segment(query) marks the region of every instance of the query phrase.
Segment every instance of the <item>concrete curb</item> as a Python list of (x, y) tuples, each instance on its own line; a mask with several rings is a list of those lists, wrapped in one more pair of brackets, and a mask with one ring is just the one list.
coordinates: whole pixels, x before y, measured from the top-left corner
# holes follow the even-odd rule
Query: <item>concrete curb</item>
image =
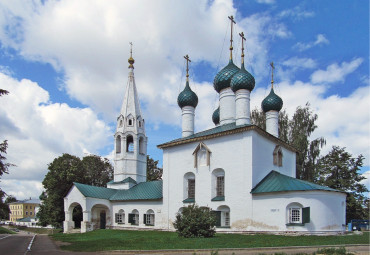
[(221, 252), (225, 252), (230, 251), (228, 252), (239, 251), (256, 251), (256, 252), (264, 250), (265, 251), (287, 250), (302, 249), (311, 249), (334, 248), (338, 248), (343, 247), (347, 248), (352, 247), (368, 247), (370, 252), (370, 244), (345, 244), (341, 245), (339, 244), (337, 245), (330, 245), (308, 246), (298, 246), (266, 247), (244, 248), (224, 248), (202, 249), (174, 249), (152, 250), (123, 250), (103, 251), (99, 253), (104, 254), (156, 254), (177, 253), (179, 254), (193, 252), (197, 253), (212, 252), (218, 251)]

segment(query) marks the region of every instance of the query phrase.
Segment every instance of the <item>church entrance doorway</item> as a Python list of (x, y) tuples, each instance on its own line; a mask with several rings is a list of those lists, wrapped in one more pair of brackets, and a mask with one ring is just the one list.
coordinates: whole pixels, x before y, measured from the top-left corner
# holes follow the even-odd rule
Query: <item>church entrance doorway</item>
[(101, 211), (103, 212), (100, 212), (100, 229), (105, 229), (106, 227), (106, 215), (105, 211)]

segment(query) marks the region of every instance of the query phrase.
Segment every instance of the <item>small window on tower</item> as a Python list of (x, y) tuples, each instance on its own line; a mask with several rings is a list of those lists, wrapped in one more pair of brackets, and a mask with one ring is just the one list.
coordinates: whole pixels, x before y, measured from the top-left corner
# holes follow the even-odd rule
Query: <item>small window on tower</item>
[(132, 119), (129, 119), (128, 121), (128, 125), (131, 126), (133, 125), (133, 123)]
[(123, 120), (121, 119), (119, 123), (119, 127), (122, 127), (123, 125)]
[(140, 120), (139, 122), (139, 126), (141, 129), (142, 125), (141, 127), (142, 124)]

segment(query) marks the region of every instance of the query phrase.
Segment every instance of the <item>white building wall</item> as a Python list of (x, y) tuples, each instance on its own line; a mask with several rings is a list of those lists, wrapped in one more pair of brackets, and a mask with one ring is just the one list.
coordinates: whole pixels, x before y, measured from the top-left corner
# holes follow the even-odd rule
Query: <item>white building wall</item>
[(253, 188), (269, 173), (274, 170), (288, 176), (294, 177), (295, 179), (296, 173), (296, 152), (289, 150), (285, 147), (281, 145), (283, 156), (283, 161), (281, 167), (273, 164), (273, 153), (275, 148), (278, 144), (267, 138), (260, 135), (256, 132), (252, 130), (253, 150), (253, 163), (252, 184)]
[[(163, 201), (118, 201), (112, 203), (112, 217), (113, 221), (112, 226), (114, 228), (136, 228), (159, 229), (167, 229), (167, 218), (164, 214), (163, 209), (162, 211), (163, 205)], [(148, 226), (143, 222), (144, 218), (144, 214), (146, 214), (148, 210), (153, 210), (155, 217), (155, 222), (154, 226)], [(128, 215), (132, 213), (135, 210), (137, 210), (139, 214), (139, 225), (133, 225), (128, 222)], [(124, 224), (115, 222), (115, 214), (119, 212), (120, 210), (124, 210), (125, 216), (125, 220)]]
[[(246, 222), (246, 230), (255, 231), (263, 230), (278, 231), (345, 231), (346, 194), (338, 192), (318, 191), (305, 191), (303, 192), (288, 192), (264, 194), (259, 194), (253, 195), (253, 221)], [(303, 226), (287, 226), (288, 219), (287, 206), (292, 203), (298, 203), (305, 207), (310, 207), (310, 223), (307, 223)]]
[[(171, 223), (175, 220), (175, 216), (181, 207), (187, 206), (189, 204), (181, 202), (186, 198), (186, 191), (184, 187), (184, 178), (185, 174), (190, 172), (195, 175), (195, 203), (200, 206), (207, 206), (216, 211), (220, 205), (227, 205), (230, 209), (230, 218), (231, 222), (240, 220), (245, 218), (247, 214), (251, 214), (251, 197), (250, 193), (252, 186), (251, 177), (252, 157), (252, 145), (250, 132), (244, 132), (202, 141), (211, 151), (210, 162), (210, 166), (202, 165), (198, 158), (198, 167), (194, 169), (194, 158), (193, 153), (200, 142), (190, 143), (164, 149), (163, 156), (163, 178), (164, 182), (163, 191), (163, 196), (164, 206), (169, 218), (169, 228), (173, 228)], [(211, 201), (212, 195), (212, 178), (212, 171), (219, 168), (223, 169), (225, 173), (225, 201)]]

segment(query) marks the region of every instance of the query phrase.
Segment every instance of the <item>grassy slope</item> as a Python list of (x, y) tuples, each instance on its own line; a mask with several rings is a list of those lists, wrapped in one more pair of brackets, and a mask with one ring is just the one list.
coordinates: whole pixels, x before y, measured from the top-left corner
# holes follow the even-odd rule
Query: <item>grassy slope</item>
[(3, 227), (0, 227), (0, 234), (14, 234), (14, 232), (7, 229)]
[(53, 239), (61, 241), (71, 243), (70, 245), (62, 246), (62, 249), (74, 251), (91, 251), (114, 250), (145, 250), (168, 249), (206, 249), (229, 248), (267, 247), (290, 246), (330, 245), (351, 244), (369, 244), (369, 231), (361, 235), (331, 236), (288, 236), (264, 235), (216, 234), (215, 238), (197, 238), (189, 239), (177, 237), (177, 233), (171, 232), (145, 231), (106, 230), (105, 230), (98, 230), (82, 234), (54, 234)]

